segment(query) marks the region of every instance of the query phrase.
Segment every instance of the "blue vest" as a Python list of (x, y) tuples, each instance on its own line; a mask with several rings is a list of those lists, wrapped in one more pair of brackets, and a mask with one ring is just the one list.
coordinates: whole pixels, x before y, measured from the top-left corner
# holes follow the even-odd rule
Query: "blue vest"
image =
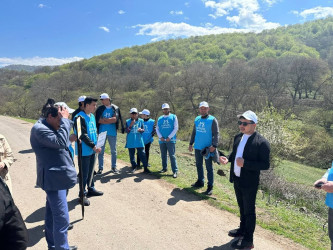
[[(160, 116), (157, 123), (158, 123), (159, 132), (160, 132), (163, 138), (167, 139), (168, 137), (174, 129), (174, 124), (176, 117), (176, 115), (172, 114), (171, 113), (168, 117)], [(175, 135), (171, 138), (170, 142), (175, 143), (176, 143), (176, 135)], [(164, 140), (164, 142), (160, 140), (159, 141), (160, 144), (165, 143), (166, 143)]]
[(194, 148), (200, 150), (204, 148), (209, 147), (212, 145), (212, 124), (215, 117), (210, 115), (208, 117), (204, 119), (199, 116), (197, 116), (194, 122), (196, 130), (196, 132), (194, 144)]
[[(333, 208), (333, 193), (327, 193), (326, 196), (326, 200), (325, 202), (328, 207)], [(333, 168), (332, 166), (328, 174), (327, 180), (329, 181), (333, 181)]]
[[(97, 142), (97, 132), (95, 116), (94, 116), (91, 112), (90, 117), (83, 111), (81, 111), (74, 117), (81, 116), (85, 119), (85, 123), (87, 130), (88, 138), (89, 136), (90, 140), (94, 142), (95, 145)], [(89, 156), (93, 154), (95, 154), (94, 153), (93, 149), (82, 141), (82, 156)], [(76, 130), (75, 133), (76, 134), (77, 134)], [(77, 144), (76, 147), (77, 149)]]
[(146, 121), (144, 121), (144, 126), (145, 132), (144, 130), (143, 137), (144, 143), (145, 145), (149, 143), (152, 143), (154, 140), (152, 134), (154, 127), (155, 120), (151, 119), (150, 119)]
[[(134, 124), (130, 131), (127, 135), (125, 148), (143, 148), (144, 146), (144, 144), (142, 132), (138, 132), (139, 127), (140, 128), (144, 128), (144, 124), (143, 119), (141, 119), (139, 118)], [(131, 119), (128, 119), (127, 121), (126, 119), (126, 125), (127, 129), (130, 125), (131, 121)]]
[[(99, 131), (100, 133), (106, 131), (107, 131), (107, 135), (112, 136), (117, 136), (116, 123), (111, 123), (113, 124), (100, 124)], [(103, 113), (101, 117), (102, 118), (112, 118), (114, 114), (114, 112), (112, 108), (106, 108)]]

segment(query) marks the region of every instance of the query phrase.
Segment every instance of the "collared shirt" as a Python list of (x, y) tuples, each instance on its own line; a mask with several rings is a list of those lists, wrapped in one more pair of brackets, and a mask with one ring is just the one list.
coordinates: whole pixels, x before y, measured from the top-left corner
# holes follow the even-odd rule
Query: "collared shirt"
[(234, 163), (234, 172), (237, 177), (240, 177), (241, 169), (241, 167), (237, 165), (236, 159), (239, 158), (243, 158), (243, 155), (244, 149), (248, 139), (251, 135), (243, 134), (242, 138), (237, 148), (237, 150)]

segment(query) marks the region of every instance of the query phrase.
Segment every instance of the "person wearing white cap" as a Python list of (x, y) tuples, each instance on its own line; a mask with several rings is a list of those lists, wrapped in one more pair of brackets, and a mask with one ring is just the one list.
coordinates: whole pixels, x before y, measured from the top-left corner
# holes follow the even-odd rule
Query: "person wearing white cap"
[(87, 96), (82, 95), (84, 96), (80, 96), (78, 99), (78, 103), (79, 107), (72, 113), (72, 119), (74, 122), (74, 118), (79, 112), (83, 111), (84, 107), (84, 101), (86, 97)]
[[(107, 140), (109, 143), (111, 154), (111, 172), (112, 172), (118, 175), (119, 171), (116, 166), (117, 156), (117, 129), (116, 125), (117, 121), (117, 116), (115, 108), (112, 106), (111, 102), (112, 100), (107, 93), (103, 93), (100, 95), (100, 99), (103, 105), (98, 107), (96, 111), (96, 117), (98, 134), (99, 133), (107, 131)], [(105, 142), (101, 149), (102, 149), (98, 156), (98, 161), (99, 169), (97, 174), (102, 174), (104, 167), (104, 155), (106, 140)]]
[[(144, 127), (143, 138), (145, 146), (145, 150), (148, 166), (150, 166), (149, 163), (149, 154), (151, 143), (154, 141), (153, 136), (155, 135), (156, 131), (155, 120), (151, 119), (150, 116), (150, 112), (148, 109), (144, 109), (139, 113), (144, 122)], [(140, 158), (138, 154), (137, 157), (137, 165), (140, 166)]]
[(143, 119), (139, 118), (138, 117), (138, 112), (136, 108), (131, 108), (130, 110), (130, 114), (131, 118), (126, 120), (126, 134), (127, 132), (126, 143), (125, 148), (128, 148), (130, 160), (132, 168), (132, 173), (134, 173), (137, 169), (137, 164), (135, 160), (135, 150), (137, 150), (138, 155), (143, 164), (145, 173), (150, 173), (150, 170), (148, 169), (148, 165), (144, 148), (143, 131), (144, 133), (144, 123)]
[(239, 238), (230, 245), (236, 249), (244, 249), (253, 248), (253, 236), (255, 229), (256, 221), (255, 204), (261, 170), (267, 170), (270, 166), (270, 144), (263, 136), (256, 132), (256, 128), (258, 120), (257, 116), (253, 111), (249, 110), (238, 116), (238, 122), (240, 134), (236, 135), (234, 139), (233, 149), (229, 157), (221, 156), (219, 161), (223, 164), (227, 164), (230, 160), (231, 164), (230, 175), (230, 182), (234, 183), (234, 188), (240, 212), (240, 227), (236, 229), (229, 231), (228, 236)]
[(178, 120), (176, 115), (170, 113), (170, 108), (168, 103), (162, 104), (163, 115), (159, 117), (157, 123), (156, 130), (157, 136), (158, 134), (160, 148), (162, 161), (162, 170), (160, 170), (160, 173), (163, 173), (167, 171), (167, 151), (169, 154), (170, 160), (174, 178), (177, 178), (178, 174), (178, 170), (176, 158), (175, 154), (176, 134), (178, 130)]
[[(217, 148), (219, 137), (219, 131), (218, 122), (216, 118), (208, 113), (209, 111), (209, 106), (207, 102), (204, 101), (199, 104), (199, 111), (200, 115), (195, 118), (191, 137), (190, 141), (189, 150), (191, 153), (193, 150), (193, 144), (194, 144), (196, 164), (197, 171), (198, 177), (197, 181), (191, 186), (195, 187), (203, 187), (204, 185), (203, 154), (202, 156), (201, 151), (207, 147), (211, 153), (215, 153)], [(205, 157), (205, 162), (207, 171), (207, 175), (208, 183), (206, 194), (211, 196), (214, 182), (214, 176), (212, 159), (210, 156), (207, 160)]]

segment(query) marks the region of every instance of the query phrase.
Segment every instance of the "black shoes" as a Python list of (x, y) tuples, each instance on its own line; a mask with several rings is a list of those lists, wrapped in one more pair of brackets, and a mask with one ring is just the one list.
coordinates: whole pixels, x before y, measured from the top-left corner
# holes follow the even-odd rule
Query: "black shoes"
[(190, 186), (197, 188), (203, 187), (204, 185), (204, 183), (198, 180), (199, 181), (197, 181), (193, 184)]
[(173, 178), (177, 178), (178, 174), (178, 172), (176, 172), (173, 174)]
[(69, 250), (77, 250), (79, 248), (76, 246), (69, 246)]
[(135, 166), (134, 168), (132, 167), (131, 173), (135, 173), (137, 169)]
[(101, 175), (103, 170), (101, 169), (99, 169), (96, 174), (97, 175)]
[(151, 173), (151, 171), (147, 168), (149, 167), (144, 167), (144, 173)]
[(117, 174), (118, 174), (121, 172), (115, 167), (111, 169), (111, 172)]
[(208, 185), (207, 190), (205, 192), (206, 195), (212, 195), (213, 191), (213, 186), (212, 185)]
[(167, 169), (163, 169), (159, 171), (159, 173), (163, 173), (167, 172)]
[(231, 230), (228, 232), (228, 236), (233, 237), (243, 237), (244, 235), (244, 233), (240, 230), (242, 229), (239, 228)]
[(95, 189), (90, 189), (92, 190), (88, 190), (87, 197), (98, 196), (102, 196), (103, 194), (103, 192), (102, 191), (98, 191)]
[(73, 224), (69, 223), (68, 230), (72, 230), (73, 228)]
[[(89, 206), (90, 204), (90, 202), (86, 196), (83, 197), (83, 202), (84, 206)], [(82, 201), (80, 197), (79, 200), (78, 200), (81, 205), (82, 203)]]
[(243, 239), (239, 239), (235, 241), (231, 244), (231, 248), (236, 249), (250, 249), (254, 248), (253, 242), (252, 241), (248, 241)]

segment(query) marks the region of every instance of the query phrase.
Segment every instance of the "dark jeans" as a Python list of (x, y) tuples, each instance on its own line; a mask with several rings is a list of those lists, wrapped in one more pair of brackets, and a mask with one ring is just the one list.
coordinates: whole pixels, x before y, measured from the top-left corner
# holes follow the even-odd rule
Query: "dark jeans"
[(331, 243), (331, 250), (333, 250), (333, 209), (331, 208), (329, 208), (328, 215), (328, 228), (329, 236)]
[[(195, 153), (196, 165), (198, 177), (198, 181), (203, 182), (204, 182), (204, 178), (203, 161), (204, 157), (201, 154), (201, 150), (195, 149)], [(213, 186), (214, 182), (214, 175), (213, 170), (212, 157), (208, 158), (210, 159), (205, 159), (205, 163), (207, 172), (208, 185), (211, 186)]]
[(256, 200), (256, 196), (258, 188), (258, 184), (254, 184), (254, 186), (246, 187), (242, 187), (240, 186), (241, 182), (239, 177), (234, 177), (234, 188), (238, 204), (240, 211), (240, 228), (242, 232), (243, 230), (244, 236), (244, 240), (248, 241), (253, 242), (253, 235), (255, 230), (256, 222), (255, 204)]
[[(148, 166), (149, 160), (149, 152), (151, 144), (152, 143), (149, 143), (145, 145), (145, 150), (144, 150), (146, 155), (147, 163)], [(137, 165), (140, 166), (140, 158), (138, 153), (137, 156)]]
[[(87, 194), (86, 185), (89, 191), (94, 189), (94, 185), (93, 172), (94, 166), (95, 154), (93, 154), (89, 156), (82, 156), (82, 159), (83, 183), (84, 194)], [(92, 181), (90, 186), (88, 186), (91, 178), (92, 178)]]
[(140, 158), (140, 159), (142, 162), (144, 167), (146, 167), (148, 166), (145, 151), (143, 147), (141, 148), (128, 148), (129, 154), (131, 165), (133, 169), (136, 168), (137, 164), (135, 160), (135, 150), (137, 150), (137, 153)]

